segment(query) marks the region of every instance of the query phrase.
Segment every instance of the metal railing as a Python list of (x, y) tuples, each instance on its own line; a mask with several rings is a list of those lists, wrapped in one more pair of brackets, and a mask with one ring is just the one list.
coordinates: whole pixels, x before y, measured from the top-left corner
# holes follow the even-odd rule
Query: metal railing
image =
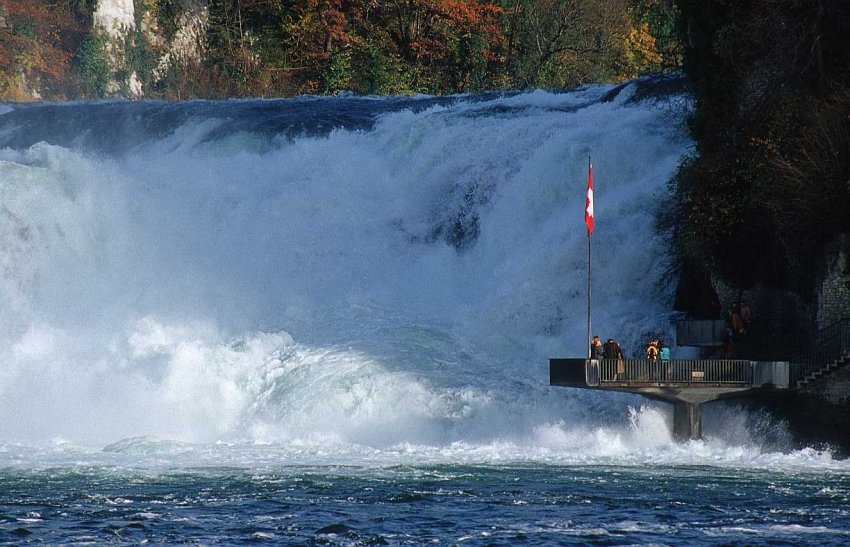
[(629, 359), (625, 360), (604, 359), (600, 360), (588, 360), (586, 367), (586, 381), (589, 386), (608, 385), (667, 385), (690, 386), (713, 384), (751, 386), (753, 381), (754, 362), (747, 360), (649, 360)]
[(801, 354), (794, 362), (800, 364), (797, 380), (804, 378), (815, 371), (824, 368), (850, 353), (850, 319), (845, 318), (840, 320), (819, 332), (814, 348)]

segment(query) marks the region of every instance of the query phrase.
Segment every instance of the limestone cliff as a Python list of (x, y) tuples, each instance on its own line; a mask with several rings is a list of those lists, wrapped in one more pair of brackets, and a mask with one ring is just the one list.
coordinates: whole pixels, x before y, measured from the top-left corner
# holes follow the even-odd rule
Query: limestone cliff
[(201, 62), (209, 19), (206, 0), (186, 0), (180, 4), (181, 9), (176, 14), (170, 13), (175, 19), (168, 24), (174, 29), (166, 37), (156, 3), (150, 0), (97, 0), (92, 17), (91, 35), (99, 39), (109, 71), (109, 79), (104, 91), (107, 96), (125, 96), (131, 98), (140, 98), (146, 96), (145, 83), (155, 84), (165, 77), (171, 65), (189, 62)]
[(111, 73), (105, 92), (110, 96), (126, 94), (133, 98), (140, 98), (143, 94), (143, 86), (136, 71), (131, 67), (128, 61), (128, 47), (133, 39), (133, 33), (136, 29), (134, 0), (98, 0), (93, 15), (92, 33), (102, 33), (106, 38), (104, 43), (106, 56)]

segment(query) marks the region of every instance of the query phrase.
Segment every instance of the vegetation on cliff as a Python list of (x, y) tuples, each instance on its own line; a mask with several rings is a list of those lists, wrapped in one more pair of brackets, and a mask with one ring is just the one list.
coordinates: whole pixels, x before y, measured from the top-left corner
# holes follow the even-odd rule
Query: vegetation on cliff
[(732, 286), (744, 289), (757, 285), (787, 289), (811, 302), (816, 284), (823, 274), (825, 247), (840, 234), (850, 233), (850, 7), (845, 0), (755, 0), (746, 2), (679, 0), (686, 70), (693, 82), (696, 106), (690, 126), (697, 145), (696, 153), (682, 166), (673, 184), (674, 192), (666, 222), (675, 229), (676, 250), (689, 280), (678, 296), (680, 309), (700, 313), (705, 302), (691, 273), (710, 271)]
[[(88, 98), (127, 93), (125, 88), (108, 85), (108, 81), (125, 82), (130, 74), (136, 73), (148, 97), (170, 98), (262, 96), (288, 96), (305, 93), (331, 94), (343, 91), (371, 94), (428, 93), (438, 94), (494, 89), (520, 89), (536, 87), (568, 87), (589, 82), (623, 80), (643, 73), (679, 67), (680, 60), (675, 37), (676, 10), (670, 0), (181, 0), (136, 0), (135, 29), (126, 29), (119, 45), (112, 44), (94, 20), (95, 0), (0, 0), (0, 97), (7, 100)], [(191, 36), (185, 31), (193, 18), (203, 32)], [(182, 54), (172, 46), (182, 41), (182, 47), (195, 49), (200, 55)]]

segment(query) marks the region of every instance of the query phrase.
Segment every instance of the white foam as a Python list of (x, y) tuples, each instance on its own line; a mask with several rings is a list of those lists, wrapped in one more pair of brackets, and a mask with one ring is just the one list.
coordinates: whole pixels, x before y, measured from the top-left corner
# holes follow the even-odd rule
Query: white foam
[[(829, 454), (784, 453), (757, 432), (741, 439), (707, 427), (707, 441), (678, 445), (669, 438), (669, 409), (632, 396), (581, 392), (548, 387), (547, 357), (584, 352), (586, 239), (582, 215), (588, 155), (593, 154), (597, 215), (594, 236), (594, 325), (600, 336), (617, 336), (632, 355), (647, 332), (672, 337), (669, 320), (671, 288), (659, 284), (667, 255), (652, 225), (668, 179), (690, 144), (669, 112), (624, 100), (592, 102), (611, 87), (590, 87), (573, 94), (531, 93), (500, 99), (386, 114), (370, 132), (337, 130), (322, 138), (303, 137), (260, 147), (244, 134), (209, 141), (216, 119), (194, 120), (173, 134), (110, 160), (40, 143), (27, 150), (0, 150), (0, 270), (5, 282), (0, 293), (0, 437), (7, 446), (37, 446), (59, 437), (76, 446), (115, 448), (107, 454), (159, 453), (175, 459), (204, 445), (219, 459), (366, 461), (507, 461), (793, 465), (835, 466)], [(475, 217), (479, 236), (458, 250), (444, 236), (453, 219)], [(719, 420), (740, 432), (748, 427), (744, 411), (719, 412)]]

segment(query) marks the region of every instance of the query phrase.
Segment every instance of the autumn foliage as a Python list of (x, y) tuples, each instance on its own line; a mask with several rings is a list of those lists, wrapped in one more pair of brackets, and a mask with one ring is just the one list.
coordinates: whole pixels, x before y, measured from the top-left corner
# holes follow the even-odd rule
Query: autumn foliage
[(7, 99), (24, 100), (39, 98), (42, 89), (52, 95), (61, 95), (64, 86), (68, 79), (68, 70), (71, 53), (66, 47), (67, 36), (72, 26), (70, 11), (64, 5), (36, 0), (0, 0), (0, 91)]
[(256, 96), (285, 96), (305, 93), (328, 94), (347, 91), (366, 94), (451, 93), (493, 89), (572, 86), (582, 83), (630, 78), (645, 72), (676, 68), (678, 62), (660, 46), (656, 36), (672, 27), (672, 19), (653, 15), (676, 12), (671, 0), (207, 0), (203, 3), (207, 19), (199, 45), (203, 58), (172, 56), (160, 62), (186, 16), (198, 2), (185, 0), (135, 0), (137, 30), (123, 40), (128, 59), (117, 61), (102, 54), (103, 32), (92, 27), (94, 0), (0, 0), (0, 96), (15, 100), (85, 98), (120, 92), (127, 86), (106, 84), (135, 72), (145, 86), (146, 96), (169, 98)]

